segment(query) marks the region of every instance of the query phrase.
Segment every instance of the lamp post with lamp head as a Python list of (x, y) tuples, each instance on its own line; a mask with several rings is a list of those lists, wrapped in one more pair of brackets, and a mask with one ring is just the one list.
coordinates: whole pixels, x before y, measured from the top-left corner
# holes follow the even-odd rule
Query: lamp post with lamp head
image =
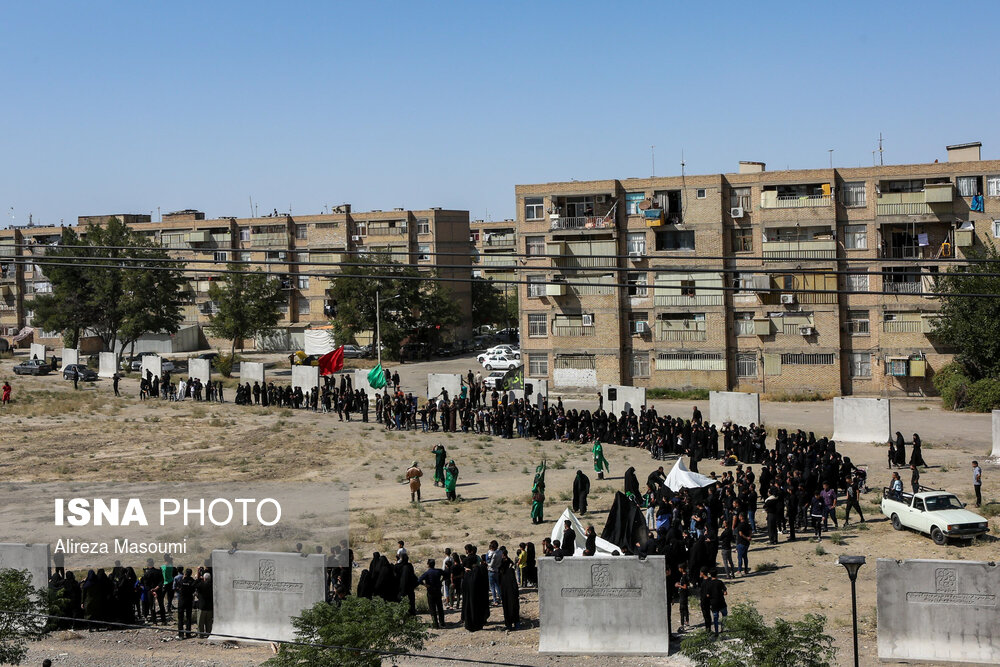
[(844, 566), (847, 571), (851, 583), (852, 603), (853, 636), (854, 652), (854, 666), (858, 667), (859, 663), (857, 617), (856, 588), (856, 582), (859, 570), (865, 564), (866, 560), (864, 556), (847, 556), (841, 555), (838, 560), (838, 563)]

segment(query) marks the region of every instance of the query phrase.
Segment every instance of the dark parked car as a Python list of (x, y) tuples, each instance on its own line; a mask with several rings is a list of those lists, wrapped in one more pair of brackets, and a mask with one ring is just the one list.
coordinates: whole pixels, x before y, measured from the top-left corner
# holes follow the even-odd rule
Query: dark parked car
[(98, 381), (98, 373), (82, 364), (69, 364), (63, 370), (63, 378), (66, 380), (72, 380), (74, 371), (79, 374), (79, 380), (87, 382)]
[(344, 358), (362, 358), (366, 356), (366, 352), (363, 348), (353, 345), (344, 345)]
[(52, 371), (52, 367), (44, 361), (34, 359), (30, 359), (22, 362), (14, 366), (12, 371), (17, 375), (21, 375), (25, 374), (32, 375), (46, 375)]
[(456, 354), (456, 350), (454, 346), (450, 343), (445, 343), (436, 350), (435, 354), (440, 357), (448, 357), (452, 356)]

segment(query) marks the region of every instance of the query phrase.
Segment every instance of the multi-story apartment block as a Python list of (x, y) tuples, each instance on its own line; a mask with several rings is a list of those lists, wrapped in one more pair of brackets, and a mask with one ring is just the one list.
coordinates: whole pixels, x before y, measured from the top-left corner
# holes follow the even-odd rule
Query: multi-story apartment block
[(474, 278), (480, 278), (492, 281), (496, 284), (496, 288), (504, 293), (505, 297), (513, 299), (517, 297), (518, 265), (517, 250), (518, 246), (517, 225), (513, 218), (500, 221), (492, 221), (476, 220), (471, 222), (470, 244), (472, 248), (473, 265), (472, 274)]
[[(79, 216), (77, 232), (84, 235), (87, 223), (103, 224), (115, 216), (165, 249), (175, 258), (185, 261), (185, 286), (182, 328), (205, 327), (218, 309), (209, 296), (209, 287), (232, 262), (248, 262), (247, 267), (279, 275), (287, 297), (277, 331), (262, 344), (277, 348), (301, 348), (304, 329), (329, 322), (330, 306), (327, 293), (332, 276), (350, 272), (350, 266), (338, 266), (368, 252), (389, 252), (393, 260), (448, 279), (444, 282), (467, 319), (471, 312), (469, 229), (468, 211), (434, 209), (415, 211), (401, 209), (355, 213), (345, 204), (328, 213), (313, 215), (275, 215), (263, 217), (207, 219), (201, 211), (187, 210), (164, 214), (160, 222), (152, 222), (149, 215)], [(3, 335), (11, 336), (32, 323), (31, 295), (52, 288), (44, 277), (44, 267), (12, 259), (23, 256), (41, 255), (47, 245), (58, 242), (62, 230), (58, 227), (21, 227), (0, 231), (0, 325)], [(462, 339), (471, 335), (471, 322), (467, 320), (447, 334)], [(208, 344), (222, 343), (209, 339)]]
[(1000, 161), (981, 161), (979, 143), (948, 147), (948, 162), (941, 163), (768, 172), (762, 162), (740, 162), (738, 173), (696, 176), (522, 185), (516, 187), (518, 244), (526, 262), (520, 287), (522, 349), (529, 377), (548, 378), (557, 388), (591, 388), (604, 383), (653, 387), (731, 389), (768, 393), (923, 394), (933, 392), (930, 377), (953, 356), (931, 333), (938, 301), (931, 296), (937, 274), (979, 244), (992, 244), (1000, 235)]

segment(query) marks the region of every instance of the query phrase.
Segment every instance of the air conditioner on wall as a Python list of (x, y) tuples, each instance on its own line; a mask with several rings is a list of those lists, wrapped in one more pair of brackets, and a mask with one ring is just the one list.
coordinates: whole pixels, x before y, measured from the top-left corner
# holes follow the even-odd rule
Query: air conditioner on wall
[(593, 314), (583, 314), (582, 317), (582, 326), (593, 326)]
[(629, 257), (632, 261), (636, 261), (640, 260), (644, 258), (644, 253), (639, 250), (630, 250), (629, 253)]
[(352, 242), (359, 243), (363, 242), (363, 237), (359, 235), (353, 235), (351, 238)]
[(596, 202), (599, 203), (606, 203), (607, 199), (607, 195), (597, 195), (596, 198)]
[(799, 326), (799, 332), (801, 336), (807, 336), (814, 335), (816, 332), (815, 328), (811, 326)]
[(644, 334), (649, 332), (649, 327), (647, 321), (636, 321), (634, 327), (635, 325), (635, 333), (640, 334)]
[(790, 305), (795, 303), (795, 294), (780, 294), (780, 300), (781, 304)]
[(744, 217), (744, 209), (741, 207), (731, 207), (731, 217), (735, 219)]

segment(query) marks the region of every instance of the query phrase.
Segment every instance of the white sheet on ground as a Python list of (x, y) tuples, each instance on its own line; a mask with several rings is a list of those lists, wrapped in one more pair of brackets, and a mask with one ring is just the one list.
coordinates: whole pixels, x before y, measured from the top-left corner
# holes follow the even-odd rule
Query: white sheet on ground
[(701, 488), (716, 483), (716, 479), (690, 471), (684, 463), (682, 459), (678, 458), (673, 467), (667, 476), (665, 482), (666, 486), (675, 491), (684, 488)]
[[(569, 507), (567, 508), (558, 519), (553, 529), (551, 536), (551, 540), (559, 540), (562, 544), (563, 526), (565, 520), (569, 519), (576, 535), (575, 549), (574, 556), (582, 556), (586, 542), (586, 537), (585, 530), (581, 523)], [(605, 540), (598, 536), (595, 543), (597, 556), (606, 555), (610, 555), (616, 551), (621, 552), (621, 549), (616, 545)]]

